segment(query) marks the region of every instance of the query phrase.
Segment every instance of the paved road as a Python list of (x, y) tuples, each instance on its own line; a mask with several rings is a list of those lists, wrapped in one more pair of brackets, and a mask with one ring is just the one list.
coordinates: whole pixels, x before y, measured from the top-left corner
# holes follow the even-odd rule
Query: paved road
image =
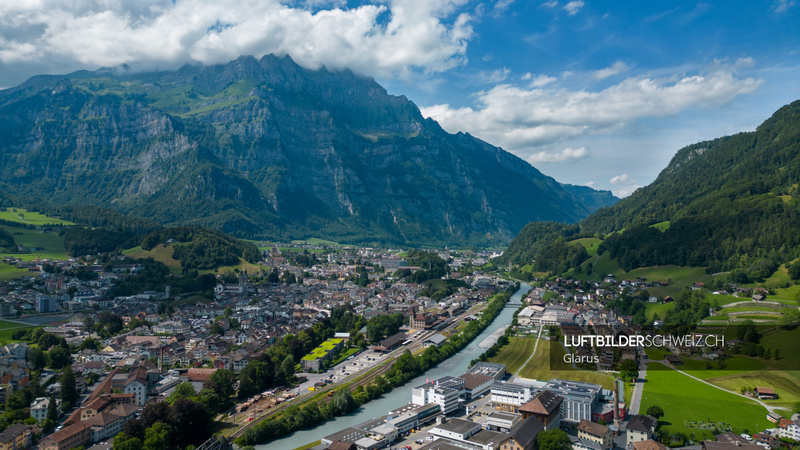
[(644, 384), (646, 377), (647, 364), (648, 360), (643, 356), (646, 356), (645, 352), (640, 349), (640, 360), (639, 373), (637, 377), (631, 399), (626, 399), (629, 405), (629, 413), (627, 414), (634, 415), (639, 414), (639, 411), (642, 397)]

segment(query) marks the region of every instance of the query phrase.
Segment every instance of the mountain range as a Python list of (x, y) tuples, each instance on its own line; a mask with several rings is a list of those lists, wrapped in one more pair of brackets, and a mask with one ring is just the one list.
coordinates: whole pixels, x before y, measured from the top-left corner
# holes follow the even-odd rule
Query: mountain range
[(417, 107), (405, 97), (392, 96), (373, 80), (347, 71), (305, 70), (286, 57), (266, 56), (260, 60), (246, 56), (220, 66), (185, 66), (173, 72), (131, 73), (125, 67), (57, 76), (37, 76), (14, 88), (0, 91), (0, 190), (50, 206), (96, 205), (166, 225), (204, 225), (241, 237), (277, 239), (323, 237), (344, 242), (375, 242), (420, 245), (490, 245), (507, 243), (528, 221), (576, 222), (597, 209), (618, 201), (610, 192), (560, 184), (516, 156), (469, 135), (447, 133), (433, 120), (424, 118)]

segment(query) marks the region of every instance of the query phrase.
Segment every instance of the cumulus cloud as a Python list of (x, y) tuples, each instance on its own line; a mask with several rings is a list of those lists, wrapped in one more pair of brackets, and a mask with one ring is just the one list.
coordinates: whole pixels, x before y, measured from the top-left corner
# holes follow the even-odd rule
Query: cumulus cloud
[(638, 189), (643, 186), (637, 185), (631, 185), (625, 187), (616, 189), (612, 189), (612, 194), (619, 198), (624, 198), (630, 195)]
[(773, 6), (773, 11), (777, 13), (781, 13), (787, 10), (795, 5), (795, 1), (793, 0), (777, 0)]
[(628, 70), (628, 66), (622, 61), (617, 61), (611, 66), (594, 72), (592, 75), (595, 79), (601, 80), (609, 77), (615, 75), (619, 74)]
[(564, 10), (568, 12), (569, 15), (576, 15), (585, 4), (584, 1), (580, 0), (569, 1), (564, 7)]
[(346, 9), (339, 7), (345, 3), (335, 0), (309, 0), (297, 8), (278, 0), (90, 0), (69, 3), (55, 0), (40, 0), (27, 2), (0, 2), (0, 73), (6, 65), (29, 61), (45, 64), (51, 60), (66, 61), (82, 67), (113, 66), (125, 63), (141, 68), (172, 67), (188, 62), (223, 63), (242, 55), (289, 54), (298, 63), (311, 69), (324, 65), (334, 70), (346, 67), (355, 71), (381, 77), (405, 77), (414, 72), (441, 72), (465, 63), (467, 43), (473, 35), (470, 14), (458, 12), (468, 0), (388, 0)]
[(450, 132), (464, 131), (524, 156), (542, 145), (579, 136), (618, 130), (639, 118), (675, 115), (687, 109), (723, 105), (740, 95), (753, 92), (761, 81), (753, 78), (738, 78), (731, 69), (718, 68), (709, 74), (659, 79), (640, 77), (631, 77), (600, 91), (570, 90), (553, 86), (536, 86), (520, 87), (509, 84), (501, 84), (476, 94), (478, 108), (452, 108), (446, 104), (421, 109), (423, 114), (440, 122)]
[(529, 163), (533, 165), (544, 163), (558, 163), (572, 161), (590, 156), (590, 151), (584, 147), (574, 149), (572, 148), (566, 148), (559, 152), (553, 153), (549, 153), (544, 151), (531, 155), (527, 158), (526, 158)]
[(623, 173), (623, 174), (613, 177), (610, 180), (610, 184), (614, 184), (615, 185), (620, 184), (627, 185), (632, 184), (636, 182), (636, 180), (628, 175), (627, 173)]

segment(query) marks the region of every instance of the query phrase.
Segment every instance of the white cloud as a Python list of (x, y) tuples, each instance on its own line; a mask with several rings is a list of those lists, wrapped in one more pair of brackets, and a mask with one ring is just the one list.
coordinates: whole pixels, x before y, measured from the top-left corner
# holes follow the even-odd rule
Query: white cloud
[(554, 0), (550, 0), (552, 1), (549, 1), (542, 3), (542, 6), (549, 8), (555, 8), (559, 6), (559, 5), (558, 1)]
[(630, 195), (638, 189), (643, 186), (637, 185), (630, 185), (632, 186), (627, 186), (623, 188), (617, 189), (612, 189), (612, 194), (618, 198), (622, 198), (626, 197)]
[(612, 177), (609, 182), (614, 185), (619, 184), (629, 185), (635, 183), (636, 181), (637, 180), (631, 177), (626, 173), (616, 176)]
[(724, 105), (740, 95), (753, 92), (762, 80), (736, 77), (732, 70), (718, 67), (709, 74), (660, 79), (632, 77), (600, 91), (570, 90), (564, 88), (540, 86), (520, 87), (509, 84), (500, 84), (488, 90), (475, 93), (478, 108), (451, 108), (445, 104), (421, 109), (424, 115), (435, 119), (450, 132), (464, 131), (520, 155), (530, 154), (536, 147), (579, 136), (616, 131), (642, 117), (663, 117), (677, 114), (688, 109)]
[(755, 65), (755, 59), (751, 57), (744, 57), (736, 60), (735, 65), (737, 67), (747, 68), (754, 67)]
[(795, 5), (795, 1), (793, 0), (780, 0), (776, 1), (773, 7), (773, 11), (777, 13), (781, 13), (787, 10)]
[(567, 11), (569, 15), (576, 15), (579, 11), (585, 4), (584, 1), (580, 0), (573, 0), (575, 1), (571, 1), (564, 6), (564, 10), (566, 10)]
[(24, 60), (45, 64), (51, 60), (83, 67), (114, 66), (124, 63), (144, 69), (167, 66), (174, 67), (186, 62), (223, 63), (242, 55), (289, 54), (298, 63), (311, 69), (324, 65), (334, 70), (346, 67), (355, 71), (381, 77), (407, 77), (414, 72), (441, 72), (465, 63), (467, 43), (473, 35), (470, 14), (457, 12), (468, 0), (387, 0), (348, 9), (339, 8), (340, 1), (311, 0), (304, 2), (306, 7), (329, 8), (313, 12), (301, 7), (292, 7), (279, 0), (137, 0), (62, 2), (58, 0), (40, 0), (27, 2), (0, 2), (0, 73), (5, 65)]
[(544, 163), (559, 163), (572, 161), (590, 156), (590, 151), (584, 147), (574, 149), (572, 148), (566, 148), (561, 151), (556, 153), (540, 152), (529, 156), (526, 160), (533, 165)]
[(524, 80), (531, 80), (528, 86), (535, 87), (541, 87), (554, 82), (558, 79), (542, 74), (538, 75), (534, 76), (534, 75), (530, 73), (526, 73), (522, 78)]
[(593, 187), (596, 183), (595, 181), (589, 181), (584, 183), (584, 186), (589, 187)]
[(628, 70), (628, 66), (624, 62), (620, 61), (616, 61), (612, 66), (596, 71), (592, 75), (595, 79), (602, 80), (611, 76), (619, 74)]
[(478, 76), (482, 82), (496, 84), (505, 81), (508, 77), (511, 71), (507, 68), (503, 68), (501, 69), (497, 69), (491, 72), (481, 72)]

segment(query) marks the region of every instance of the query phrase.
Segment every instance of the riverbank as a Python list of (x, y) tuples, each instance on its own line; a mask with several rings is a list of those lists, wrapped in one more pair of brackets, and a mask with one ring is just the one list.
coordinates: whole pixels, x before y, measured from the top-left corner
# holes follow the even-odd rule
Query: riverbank
[[(384, 415), (389, 411), (406, 404), (410, 401), (410, 389), (402, 389), (398, 387), (373, 400), (360, 406), (349, 414), (336, 417), (303, 430), (299, 430), (285, 436), (271, 440), (268, 444), (256, 445), (258, 449), (278, 450), (283, 449), (292, 450), (302, 443), (315, 441), (321, 437), (332, 434), (342, 429), (357, 425), (371, 419)], [(518, 309), (522, 297), (532, 288), (524, 283), (512, 294), (492, 320), (487, 317), (483, 331), (464, 344), (459, 351), (412, 379), (404, 383), (405, 387), (425, 384), (426, 378), (435, 379), (447, 375), (465, 373), (471, 361), (477, 357), (484, 351), (477, 345), (497, 330), (492, 325), (508, 325), (513, 318), (513, 313)]]

